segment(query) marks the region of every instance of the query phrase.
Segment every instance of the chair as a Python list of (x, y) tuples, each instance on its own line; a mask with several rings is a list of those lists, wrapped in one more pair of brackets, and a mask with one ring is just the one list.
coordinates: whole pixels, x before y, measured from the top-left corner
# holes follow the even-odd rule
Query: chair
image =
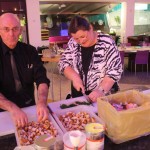
[(135, 76), (136, 74), (136, 70), (137, 70), (136, 66), (138, 65), (142, 65), (142, 72), (143, 70), (143, 65), (147, 65), (147, 76), (148, 74), (148, 62), (149, 54), (149, 50), (145, 50), (141, 51), (140, 50), (136, 52), (135, 60), (132, 62), (134, 62), (135, 70)]
[(149, 43), (145, 42), (144, 43), (143, 41), (142, 46), (149, 46)]
[(125, 52), (123, 51), (119, 51), (120, 53), (121, 61), (123, 68), (123, 75), (124, 73), (124, 58)]
[(126, 48), (127, 47), (131, 46), (131, 43), (125, 43)]

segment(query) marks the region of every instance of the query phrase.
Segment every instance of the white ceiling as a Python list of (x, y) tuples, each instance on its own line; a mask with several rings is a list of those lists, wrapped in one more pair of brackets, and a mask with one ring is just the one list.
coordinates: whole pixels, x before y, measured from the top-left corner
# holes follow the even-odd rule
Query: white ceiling
[[(104, 14), (106, 13), (116, 5), (118, 3), (112, 3), (114, 4), (107, 2), (85, 2), (87, 3), (83, 2), (68, 2), (62, 3), (62, 1), (58, 2), (46, 1), (40, 1), (40, 9), (41, 15), (49, 14), (50, 15), (54, 14), (56, 15), (60, 14), (64, 15), (67, 14), (65, 15), (72, 14), (81, 14), (88, 15), (92, 14), (90, 15), (99, 14)], [(65, 4), (66, 7), (61, 7)]]

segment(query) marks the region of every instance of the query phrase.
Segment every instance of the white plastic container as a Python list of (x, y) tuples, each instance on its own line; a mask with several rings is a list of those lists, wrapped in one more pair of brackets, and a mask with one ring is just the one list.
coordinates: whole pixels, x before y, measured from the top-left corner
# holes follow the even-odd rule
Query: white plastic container
[(96, 150), (103, 150), (104, 148), (104, 126), (102, 124), (98, 123), (89, 123), (91, 124), (87, 124), (85, 127), (87, 141), (86, 144), (86, 149), (89, 150), (93, 150), (91, 149)]
[[(64, 150), (74, 150), (74, 146), (73, 146), (71, 141), (70, 138), (70, 134), (72, 131), (68, 132), (66, 132), (63, 137), (64, 146)], [(86, 150), (86, 136), (82, 131), (80, 137), (81, 135), (80, 140), (78, 147), (79, 150)]]
[(70, 108), (60, 110), (56, 112), (55, 113), (54, 118), (55, 116), (55, 119), (57, 122), (59, 126), (63, 132), (64, 134), (65, 132), (66, 134), (67, 130), (63, 125), (59, 119), (60, 115), (64, 115), (68, 112), (78, 113), (81, 112), (86, 112), (91, 116), (89, 117), (94, 117), (97, 123), (105, 124), (104, 123), (100, 118), (101, 117), (99, 117), (94, 113), (90, 107), (84, 106), (78, 106)]
[[(58, 133), (58, 136), (57, 134), (56, 138), (61, 137), (63, 136), (63, 132), (62, 131), (55, 121), (51, 115), (50, 113), (49, 115), (49, 119), (53, 124)], [(22, 146), (24, 145), (21, 145), (20, 140), (20, 135), (18, 133), (17, 128), (15, 129), (15, 133), (17, 144), (17, 146)], [(29, 122), (33, 121), (37, 122), (37, 118), (35, 114), (34, 116), (29, 116)], [(33, 141), (33, 143), (34, 143), (34, 142)], [(32, 145), (33, 145), (33, 144), (32, 143)]]
[(31, 145), (27, 146), (19, 146), (15, 147), (15, 149), (13, 150), (34, 150), (36, 149), (32, 146)]
[(34, 146), (36, 150), (49, 150), (53, 149), (55, 140), (57, 139), (55, 138), (50, 138), (49, 140), (49, 135), (44, 134), (44, 135), (39, 136), (34, 142)]

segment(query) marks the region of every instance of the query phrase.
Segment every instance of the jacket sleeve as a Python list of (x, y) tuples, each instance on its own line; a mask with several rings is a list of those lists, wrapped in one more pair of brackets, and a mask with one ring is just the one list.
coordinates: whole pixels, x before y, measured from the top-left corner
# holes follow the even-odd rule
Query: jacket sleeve
[(72, 38), (68, 43), (66, 49), (64, 51), (58, 64), (58, 67), (61, 74), (63, 74), (64, 70), (67, 66), (71, 66), (72, 68), (73, 64), (74, 50), (75, 47)]
[(50, 80), (47, 78), (46, 71), (45, 67), (44, 67), (42, 62), (39, 56), (38, 55), (37, 50), (33, 47), (30, 51), (30, 53), (33, 53), (29, 56), (31, 56), (30, 58), (33, 65), (33, 75), (34, 81), (36, 84), (38, 88), (39, 84), (44, 83), (46, 83), (48, 86), (49, 88)]
[(116, 81), (119, 81), (121, 77), (121, 75), (123, 71), (121, 60), (120, 54), (114, 41), (110, 38), (109, 39), (109, 43), (106, 48), (108, 50), (104, 51), (106, 52), (105, 56), (107, 69), (106, 70), (106, 75), (110, 77)]

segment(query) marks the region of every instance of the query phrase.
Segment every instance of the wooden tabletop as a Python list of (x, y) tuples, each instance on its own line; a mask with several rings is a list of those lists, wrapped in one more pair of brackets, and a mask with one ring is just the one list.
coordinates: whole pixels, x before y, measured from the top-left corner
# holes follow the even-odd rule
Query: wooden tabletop
[(59, 62), (61, 55), (57, 55), (54, 57), (43, 57), (40, 59), (44, 62)]
[(63, 41), (51, 42), (48, 43), (52, 44), (63, 44), (68, 42), (68, 40), (65, 40)]

